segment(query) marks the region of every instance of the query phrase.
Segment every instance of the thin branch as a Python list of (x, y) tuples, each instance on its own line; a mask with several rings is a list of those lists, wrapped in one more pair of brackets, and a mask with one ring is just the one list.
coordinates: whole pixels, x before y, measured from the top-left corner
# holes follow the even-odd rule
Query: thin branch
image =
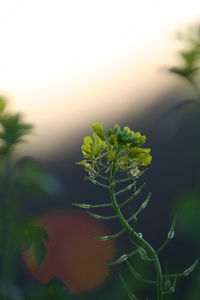
[(82, 208), (86, 209), (97, 208), (103, 207), (107, 207), (111, 206), (111, 203), (107, 203), (94, 205), (88, 204), (74, 203), (72, 203), (72, 205)]
[(92, 183), (103, 187), (109, 189), (109, 186), (101, 183), (98, 181), (90, 177), (86, 177), (86, 179), (87, 179), (92, 182)]
[(129, 185), (125, 188), (115, 193), (115, 197), (116, 196), (124, 192), (132, 189), (133, 186), (134, 188), (135, 183), (133, 183)]
[(143, 188), (146, 184), (145, 182), (134, 194), (118, 206), (120, 207), (120, 208), (127, 204), (128, 203), (138, 195), (139, 195), (139, 194)]
[(114, 219), (118, 217), (116, 215), (112, 216), (103, 216), (92, 213), (88, 211), (86, 212), (91, 216), (96, 219), (107, 220)]

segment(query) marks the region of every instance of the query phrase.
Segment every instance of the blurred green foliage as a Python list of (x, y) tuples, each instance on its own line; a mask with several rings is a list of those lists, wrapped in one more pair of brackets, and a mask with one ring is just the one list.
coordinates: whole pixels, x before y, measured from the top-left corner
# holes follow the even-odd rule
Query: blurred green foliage
[(169, 70), (174, 73), (178, 75), (182, 78), (186, 80), (196, 88), (198, 89), (199, 82), (198, 81), (199, 77), (200, 65), (200, 24), (196, 24), (190, 27), (189, 27), (186, 33), (179, 33), (178, 36), (179, 40), (184, 41), (187, 49), (181, 50), (179, 53), (179, 57), (181, 62), (179, 66), (175, 66), (170, 68)]
[(23, 251), (26, 251), (30, 249), (33, 244), (34, 246), (34, 257), (38, 265), (40, 265), (44, 259), (45, 257), (46, 249), (44, 241), (48, 241), (49, 239), (47, 232), (44, 229), (44, 228), (37, 226), (30, 226), (26, 225), (28, 226), (24, 226), (22, 233), (22, 242)]
[[(32, 224), (30, 217), (24, 215), (21, 209), (21, 198), (25, 196), (30, 198), (31, 197), (35, 199), (42, 198), (46, 195), (57, 193), (58, 187), (52, 176), (37, 162), (30, 158), (22, 158), (16, 161), (14, 157), (14, 150), (18, 144), (26, 141), (25, 137), (32, 132), (33, 126), (24, 122), (20, 114), (11, 113), (7, 111), (7, 101), (2, 97), (0, 97), (0, 200), (0, 267), (0, 299), (21, 300), (25, 299), (23, 293), (12, 283), (15, 282), (17, 271), (15, 266), (22, 251), (26, 251), (33, 246), (34, 250), (34, 257), (37, 264), (41, 264), (45, 257), (46, 249), (46, 244), (49, 238), (44, 228)], [(44, 289), (47, 291), (51, 290), (46, 298), (40, 299), (67, 299), (65, 291), (65, 296), (58, 282), (53, 281)], [(31, 296), (27, 299), (39, 299), (37, 296), (30, 298)]]
[[(178, 104), (172, 107), (165, 116), (169, 123), (172, 120), (176, 120), (172, 124), (174, 135), (177, 135), (183, 123), (187, 120), (192, 126), (191, 139), (185, 143), (190, 143), (190, 147), (186, 157), (185, 158), (188, 162), (183, 162), (187, 167), (189, 160), (191, 165), (193, 160), (198, 168), (200, 160), (200, 80), (200, 24), (195, 24), (189, 28), (185, 33), (178, 34), (179, 40), (184, 43), (186, 49), (179, 51), (180, 64), (169, 69), (169, 71), (183, 79), (183, 83), (188, 83), (192, 88), (192, 94), (190, 99), (184, 99)], [(193, 189), (183, 188), (177, 197), (172, 209), (178, 212), (178, 216), (177, 229), (180, 235), (183, 235), (192, 245), (195, 253), (200, 257), (200, 189), (199, 185), (200, 181), (200, 173), (199, 176), (194, 176)], [(199, 283), (200, 279), (200, 269), (198, 265), (193, 276), (193, 279), (187, 291), (182, 297), (183, 300), (198, 300), (200, 293), (200, 287)], [(174, 296), (172, 299), (176, 299)]]
[(75, 299), (74, 297), (70, 295), (68, 290), (65, 285), (59, 278), (55, 277), (54, 278), (50, 280), (47, 284), (43, 285), (36, 284), (29, 287), (25, 292), (26, 300), (71, 300)]

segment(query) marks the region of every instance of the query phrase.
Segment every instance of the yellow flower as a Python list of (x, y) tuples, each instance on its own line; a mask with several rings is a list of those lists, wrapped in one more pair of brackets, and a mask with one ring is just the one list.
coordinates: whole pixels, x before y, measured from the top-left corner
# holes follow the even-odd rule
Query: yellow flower
[(92, 147), (93, 141), (91, 137), (90, 136), (86, 136), (83, 141), (84, 143), (81, 147), (83, 155), (85, 156), (83, 157), (89, 157), (92, 153)]
[(141, 133), (139, 132), (135, 132), (137, 133), (133, 133), (133, 137), (136, 138), (136, 146), (140, 146), (144, 144), (146, 140), (146, 136), (141, 136)]
[(127, 126), (125, 126), (124, 129), (125, 132), (126, 130), (129, 134), (131, 132), (130, 128)]
[(152, 159), (152, 156), (149, 154), (151, 150), (150, 148), (141, 148), (133, 147), (129, 152), (129, 156), (133, 158), (140, 164), (144, 166), (146, 166), (150, 164)]
[(84, 156), (85, 157), (89, 157), (92, 153), (91, 149), (92, 151), (92, 147), (89, 145), (82, 145), (81, 148), (82, 152)]
[(85, 158), (92, 158), (92, 157), (97, 155), (97, 154), (101, 153), (101, 151), (105, 150), (107, 146), (106, 142), (102, 140), (96, 132), (93, 133), (94, 142), (91, 136), (85, 136), (83, 140), (83, 145), (81, 146), (82, 152)]
[(148, 154), (149, 155), (144, 156), (141, 163), (142, 163), (143, 166), (147, 166), (147, 165), (151, 164), (152, 158), (152, 156)]
[(115, 145), (117, 141), (117, 139), (115, 135), (113, 134), (111, 134), (109, 138), (109, 140), (111, 145)]
[(85, 145), (91, 145), (93, 143), (93, 139), (89, 136), (85, 136), (83, 141)]
[(109, 129), (106, 138), (104, 134), (103, 127), (100, 122), (96, 122), (92, 124), (93, 130), (94, 128), (93, 137), (89, 136), (84, 137), (83, 144), (81, 147), (84, 158), (88, 159), (91, 161), (98, 159), (98, 154), (100, 160), (105, 157), (107, 157), (108, 162), (112, 162), (116, 158), (116, 153), (120, 153), (120, 155), (117, 159), (118, 167), (123, 168), (129, 167), (129, 164), (135, 163), (135, 167), (139, 167), (141, 165), (146, 166), (150, 164), (152, 159), (150, 154), (151, 149), (147, 148), (138, 148), (146, 141), (146, 137), (141, 135), (140, 131), (135, 133), (128, 128), (130, 127), (125, 126), (122, 132), (119, 125), (116, 124), (113, 129)]
[(94, 131), (98, 136), (100, 139), (105, 140), (105, 136), (104, 134), (103, 127), (100, 122), (96, 122), (92, 124), (92, 127)]

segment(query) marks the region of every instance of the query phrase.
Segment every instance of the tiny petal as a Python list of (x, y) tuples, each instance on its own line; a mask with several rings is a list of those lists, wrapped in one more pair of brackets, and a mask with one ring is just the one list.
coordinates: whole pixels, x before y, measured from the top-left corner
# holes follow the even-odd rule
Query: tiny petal
[(103, 127), (100, 122), (96, 122), (92, 124), (92, 127), (94, 131), (98, 136), (100, 138), (103, 140), (105, 140), (105, 136), (103, 131)]
[(125, 126), (124, 129), (124, 131), (127, 131), (127, 133), (130, 133), (131, 131), (129, 127), (127, 126)]
[(110, 134), (109, 140), (111, 145), (115, 145), (117, 141), (117, 139), (115, 135), (113, 133), (111, 136)]
[(89, 136), (85, 136), (83, 141), (85, 145), (91, 145), (93, 142), (92, 138)]

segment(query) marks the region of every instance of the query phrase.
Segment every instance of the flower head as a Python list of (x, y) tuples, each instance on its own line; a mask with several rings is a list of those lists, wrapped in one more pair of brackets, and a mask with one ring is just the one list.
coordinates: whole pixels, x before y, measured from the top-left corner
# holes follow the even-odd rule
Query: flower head
[(150, 164), (153, 157), (149, 154), (151, 149), (147, 148), (140, 148), (146, 142), (146, 137), (142, 136), (140, 132), (133, 132), (129, 127), (125, 126), (122, 130), (118, 124), (115, 125), (113, 129), (109, 129), (106, 136), (103, 130), (103, 127), (100, 122), (96, 122), (92, 124), (93, 131), (93, 137), (87, 136), (84, 138), (82, 147), (81, 147), (83, 155), (85, 159), (82, 164), (85, 166), (85, 163), (92, 163), (93, 168), (98, 165), (102, 165), (102, 161), (108, 165), (111, 166), (112, 163), (116, 162), (117, 167), (124, 170), (132, 168), (135, 175), (135, 171), (141, 166), (146, 166)]

